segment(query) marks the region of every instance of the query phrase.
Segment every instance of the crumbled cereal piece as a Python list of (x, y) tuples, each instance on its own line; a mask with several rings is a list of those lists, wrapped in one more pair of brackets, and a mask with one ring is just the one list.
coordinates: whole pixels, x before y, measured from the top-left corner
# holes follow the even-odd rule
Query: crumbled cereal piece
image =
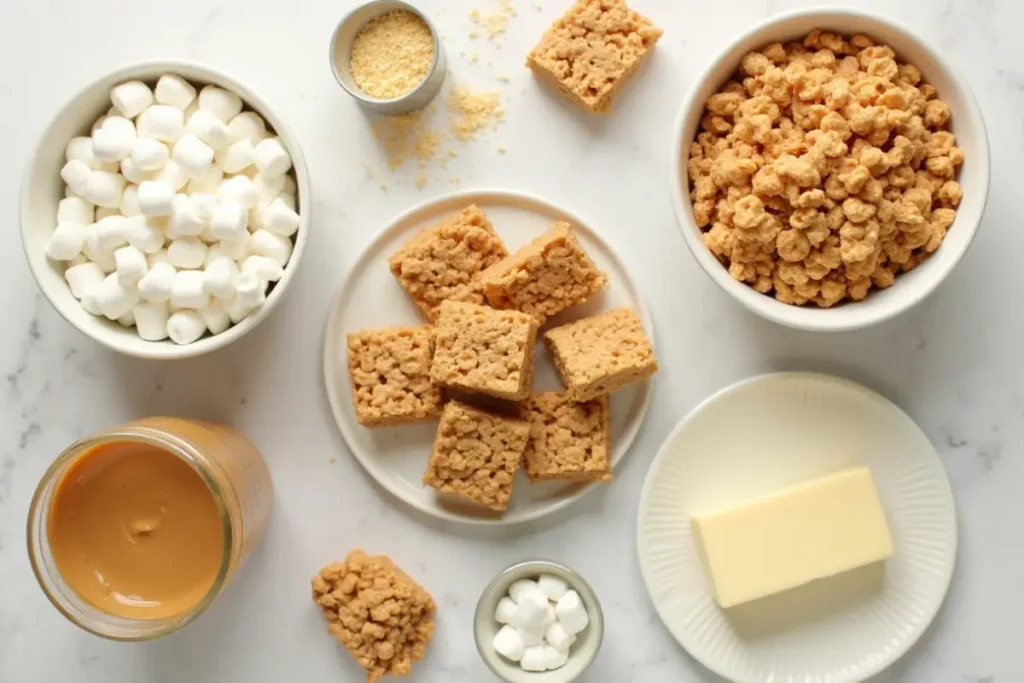
[(425, 420), (440, 415), (443, 401), (441, 388), (430, 381), (430, 370), (434, 344), (432, 327), (428, 326), (415, 327), (398, 327), (375, 330), (361, 330), (347, 335), (347, 350), (349, 374), (352, 385), (353, 402), (357, 421), (367, 427), (389, 426)]
[(607, 276), (597, 268), (578, 241), (567, 222), (558, 222), (550, 229), (510, 256), (485, 270), (479, 277), (484, 293), (494, 308), (519, 310), (534, 316), (539, 324), (569, 307), (584, 302), (607, 285)]
[(544, 339), (553, 357), (557, 369), (572, 399), (578, 402), (588, 401), (599, 396), (616, 391), (630, 384), (644, 380), (654, 374), (658, 368), (652, 345), (636, 313), (627, 308), (619, 308), (593, 317), (586, 318), (551, 329), (544, 334)]
[(510, 310), (498, 310), (467, 302), (446, 301), (441, 304), (435, 328), (435, 350), (429, 378), (435, 383), (463, 391), (485, 394), (509, 400), (521, 400), (529, 394), (533, 371), (534, 350), (538, 326), (535, 319), (526, 313)]
[(333, 563), (323, 568), (312, 580), (312, 597), (328, 623), (328, 630), (367, 672), (367, 683), (374, 683), (385, 676), (404, 676), (410, 674), (414, 662), (422, 658), (434, 632), (435, 603), (429, 593), (393, 564), (386, 555), (370, 556), (360, 550), (352, 550), (343, 562)]
[(567, 392), (534, 393), (521, 407), (522, 416), (530, 423), (531, 437), (524, 456), (523, 464), (530, 481), (566, 480), (611, 482), (610, 423), (609, 397), (604, 395), (583, 403), (574, 402)]
[(436, 318), (438, 305), (447, 298), (481, 304), (485, 302), (477, 277), (483, 270), (508, 256), (507, 250), (484, 213), (475, 204), (445, 218), (439, 225), (423, 229), (408, 240), (390, 259), (390, 267), (400, 284), (425, 314), (432, 319)]
[(500, 415), (454, 400), (448, 403), (442, 413), (432, 453), (422, 483), (442, 492), (479, 504), (499, 512), (507, 509), (512, 490), (515, 473), (519, 467), (529, 439), (530, 427), (527, 422)]
[[(955, 176), (965, 157), (949, 127), (951, 112), (916, 66), (900, 62), (892, 49), (860, 34), (849, 38), (815, 29), (800, 42), (770, 45), (741, 57), (735, 76), (707, 100), (696, 139), (691, 143), (687, 167), (694, 215), (708, 247), (736, 279), (785, 303), (826, 307), (866, 297), (871, 289), (892, 286), (896, 274), (915, 267), (941, 244), (963, 195)], [(936, 218), (938, 209), (950, 211)]]
[(548, 30), (527, 57), (527, 65), (539, 77), (586, 111), (600, 113), (609, 112), (614, 97), (653, 50), (662, 33), (651, 21), (629, 8), (624, 0), (577, 0)]

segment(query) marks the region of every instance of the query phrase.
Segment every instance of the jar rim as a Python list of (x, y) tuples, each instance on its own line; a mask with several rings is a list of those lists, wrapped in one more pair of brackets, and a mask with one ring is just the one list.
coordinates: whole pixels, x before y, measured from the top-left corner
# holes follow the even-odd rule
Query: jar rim
[[(31, 500), (27, 525), (27, 539), (29, 560), (36, 579), (47, 598), (67, 619), (84, 630), (104, 638), (119, 641), (148, 641), (175, 632), (190, 623), (206, 610), (225, 586), (232, 568), (234, 543), (236, 535), (225, 495), (225, 488), (212, 473), (207, 460), (201, 453), (184, 439), (146, 425), (129, 423), (98, 434), (77, 440), (62, 451), (41, 477)], [(105, 444), (126, 442), (154, 446), (177, 457), (188, 465), (200, 477), (213, 499), (221, 523), (222, 539), (221, 561), (216, 575), (208, 590), (199, 601), (188, 610), (174, 616), (150, 620), (126, 617), (111, 614), (91, 605), (99, 614), (121, 620), (136, 626), (152, 625), (153, 629), (137, 634), (127, 635), (99, 629), (85, 623), (62, 603), (51, 584), (53, 571), (46, 564), (35, 544), (49, 543), (43, 539), (50, 511), (50, 499), (47, 494), (51, 487), (58, 485), (61, 477), (73, 463), (97, 447)]]

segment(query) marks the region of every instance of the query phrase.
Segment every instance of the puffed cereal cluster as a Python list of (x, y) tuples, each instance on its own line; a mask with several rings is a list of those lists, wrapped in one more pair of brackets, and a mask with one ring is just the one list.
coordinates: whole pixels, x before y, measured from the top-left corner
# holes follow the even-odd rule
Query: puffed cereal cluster
[(802, 42), (774, 43), (743, 57), (738, 74), (708, 100), (697, 139), (691, 146), (688, 167), (695, 218), (705, 232), (705, 243), (736, 279), (787, 304), (829, 307), (847, 299), (862, 300), (873, 287), (890, 287), (899, 273), (912, 270), (940, 246), (963, 194), (954, 177), (965, 156), (947, 129), (951, 111), (914, 65), (896, 62), (894, 50), (862, 34), (848, 38), (814, 29)]

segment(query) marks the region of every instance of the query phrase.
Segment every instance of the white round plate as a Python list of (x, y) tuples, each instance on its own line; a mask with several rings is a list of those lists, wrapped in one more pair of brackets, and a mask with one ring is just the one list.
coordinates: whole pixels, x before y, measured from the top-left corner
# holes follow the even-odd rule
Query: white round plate
[[(784, 373), (755, 377), (726, 388), (701, 404), (673, 430), (654, 460), (644, 484), (638, 516), (638, 554), (645, 583), (659, 615), (678, 642), (705, 667), (736, 683), (856, 683), (876, 674), (902, 656), (923, 633), (941, 606), (953, 573), (957, 542), (955, 507), (949, 482), (934, 447), (909, 417), (887, 399), (848, 380), (810, 373)], [(895, 553), (891, 560), (724, 611), (714, 603), (691, 535), (689, 520), (692, 512), (730, 507), (781, 488), (851, 466), (869, 466), (877, 485), (894, 538)]]
[[(635, 283), (613, 249), (582, 218), (535, 196), (502, 191), (465, 191), (427, 202), (399, 216), (372, 241), (355, 263), (331, 306), (324, 339), (324, 372), (327, 394), (335, 420), (348, 446), (367, 472), (386, 490), (421, 511), (443, 519), (470, 523), (507, 524), (529, 521), (559, 510), (596, 485), (592, 484), (529, 483), (522, 471), (517, 474), (508, 511), (500, 516), (480, 507), (438, 495), (434, 489), (422, 485), (421, 479), (432, 449), (437, 421), (398, 427), (368, 429), (356, 423), (346, 358), (346, 334), (359, 329), (423, 324), (427, 322), (391, 274), (387, 260), (411, 235), (470, 204), (479, 205), (512, 252), (558, 221), (568, 221), (589, 255), (609, 277), (609, 285), (601, 295), (550, 320), (545, 328), (621, 306), (630, 306), (636, 311), (649, 334), (654, 336), (650, 318)], [(614, 467), (625, 456), (648, 409), (650, 381), (618, 391), (611, 399), (612, 462)], [(533, 387), (536, 392), (563, 388), (543, 344), (538, 343)]]

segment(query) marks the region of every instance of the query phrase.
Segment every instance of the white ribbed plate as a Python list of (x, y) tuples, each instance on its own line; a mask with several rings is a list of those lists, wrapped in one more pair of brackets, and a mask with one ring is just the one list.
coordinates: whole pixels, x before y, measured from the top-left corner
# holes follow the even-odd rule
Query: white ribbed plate
[[(957, 536), (954, 502), (948, 479), (933, 445), (907, 415), (880, 395), (846, 380), (809, 373), (784, 373), (755, 377), (726, 388), (700, 405), (673, 430), (654, 460), (644, 484), (638, 518), (638, 552), (642, 574), (658, 614), (679, 643), (704, 666), (736, 683), (855, 683), (871, 677), (901, 657), (923, 633), (939, 609), (949, 585), (955, 561)], [(868, 465), (876, 481), (894, 538), (895, 554), (887, 563), (813, 583), (792, 591), (724, 611), (714, 604), (689, 530), (691, 512), (728, 507), (798, 482), (854, 465)]]

